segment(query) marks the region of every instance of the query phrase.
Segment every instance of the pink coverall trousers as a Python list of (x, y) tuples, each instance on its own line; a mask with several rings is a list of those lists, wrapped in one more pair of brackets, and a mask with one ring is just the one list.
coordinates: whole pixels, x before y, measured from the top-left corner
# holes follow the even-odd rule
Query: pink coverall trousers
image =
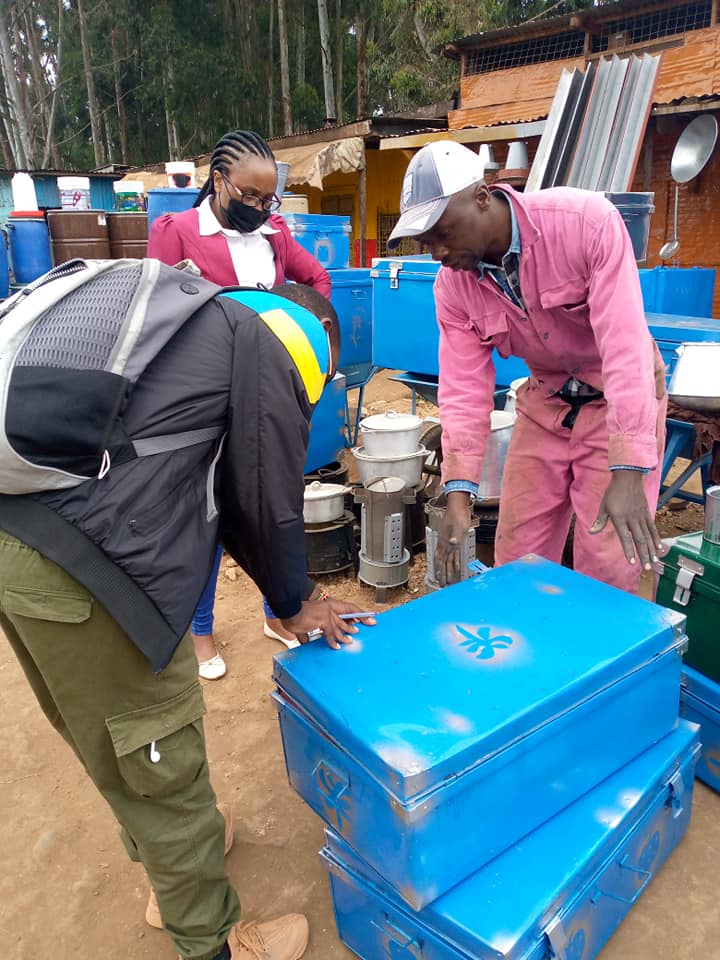
[[(495, 564), (507, 563), (530, 552), (560, 563), (573, 513), (576, 517), (574, 533), (574, 570), (629, 592), (637, 592), (641, 571), (640, 563), (628, 564), (613, 524), (609, 519), (602, 533), (588, 533), (597, 517), (601, 501), (611, 478), (608, 466), (607, 404), (603, 399), (585, 404), (580, 410), (572, 430), (561, 425), (569, 406), (557, 397), (547, 397), (531, 380), (518, 394), (516, 406), (517, 417), (504, 469), (495, 552)], [(655, 513), (661, 479), (660, 465), (664, 448), (667, 396), (657, 399), (658, 467), (645, 475), (643, 483), (651, 515)]]

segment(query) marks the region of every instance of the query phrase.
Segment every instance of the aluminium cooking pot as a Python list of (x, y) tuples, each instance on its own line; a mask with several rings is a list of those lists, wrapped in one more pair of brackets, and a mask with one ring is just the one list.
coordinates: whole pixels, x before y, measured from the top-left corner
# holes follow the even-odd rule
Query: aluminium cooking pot
[(669, 397), (679, 406), (692, 410), (716, 413), (720, 412), (720, 342), (684, 342), (678, 346), (668, 388)]
[(369, 457), (397, 457), (417, 453), (419, 445), (423, 419), (413, 414), (401, 413), (394, 411), (367, 417), (361, 420), (360, 429), (365, 452)]
[(329, 523), (343, 516), (345, 495), (351, 491), (349, 487), (337, 484), (325, 483), (316, 480), (305, 486), (303, 515), (305, 523), (310, 524)]

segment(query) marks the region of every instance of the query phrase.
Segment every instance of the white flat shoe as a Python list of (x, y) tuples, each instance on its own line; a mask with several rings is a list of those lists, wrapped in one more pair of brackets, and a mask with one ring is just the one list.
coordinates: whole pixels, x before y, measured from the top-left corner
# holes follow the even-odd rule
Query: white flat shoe
[(207, 680), (216, 680), (221, 678), (226, 674), (227, 670), (226, 665), (222, 657), (218, 654), (208, 660), (200, 662), (198, 666), (198, 672), (200, 677)]
[(301, 645), (297, 639), (287, 639), (279, 634), (270, 627), (267, 622), (264, 622), (263, 629), (264, 636), (269, 639), (272, 639), (278, 641), (284, 645), (289, 649), (293, 649)]

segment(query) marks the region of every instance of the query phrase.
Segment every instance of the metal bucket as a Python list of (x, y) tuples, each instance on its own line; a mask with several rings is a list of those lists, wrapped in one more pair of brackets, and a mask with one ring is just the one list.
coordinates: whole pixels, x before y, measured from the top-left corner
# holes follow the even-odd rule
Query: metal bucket
[[(426, 539), (426, 548), (427, 570), (425, 580), (426, 586), (433, 591), (441, 588), (436, 576), (434, 560), (439, 534), (447, 507), (447, 500), (444, 494), (427, 501), (425, 505), (425, 511), (427, 516)], [(469, 563), (476, 558), (476, 528), (478, 524), (477, 518), (472, 513), (471, 521), (461, 548), (461, 579), (466, 580), (472, 575), (468, 567)]]
[(482, 465), (482, 470), (478, 492), (478, 497), (484, 501), (484, 505), (489, 506), (499, 503), (502, 480), (505, 462), (515, 420), (515, 413), (508, 411), (491, 411), (491, 431), (489, 435)]
[(716, 486), (707, 487), (705, 501), (705, 515), (704, 532), (703, 536), (706, 541), (710, 543), (720, 545), (720, 486)]

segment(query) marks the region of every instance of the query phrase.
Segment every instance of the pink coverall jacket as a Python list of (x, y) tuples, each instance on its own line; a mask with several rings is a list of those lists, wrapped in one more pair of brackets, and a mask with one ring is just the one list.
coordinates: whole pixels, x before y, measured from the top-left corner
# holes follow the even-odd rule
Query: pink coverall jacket
[[(197, 208), (193, 208), (181, 213), (159, 217), (152, 224), (149, 238), (147, 256), (171, 264), (177, 263), (184, 259), (192, 259), (203, 276), (222, 286), (233, 286), (238, 283), (226, 239), (222, 233), (202, 237), (199, 232)], [(269, 234), (267, 238), (275, 253), (276, 285), (290, 280), (313, 287), (322, 295), (329, 299), (331, 288), (330, 276), (316, 259), (293, 238), (283, 217), (279, 215), (272, 215), (267, 223), (279, 233)]]
[(548, 189), (524, 195), (498, 185), (511, 196), (521, 237), (520, 286), (526, 309), (515, 306), (488, 277), (481, 281), (475, 272), (440, 269), (434, 288), (440, 333), (439, 364), (439, 400), (443, 430), (443, 479), (479, 480), (490, 422), (494, 389), (493, 346), (503, 357), (514, 355), (525, 359), (540, 395), (548, 398), (572, 375), (604, 392), (607, 403), (608, 465), (656, 468), (658, 461), (656, 398), (664, 396), (664, 367), (646, 324), (638, 274), (627, 230), (614, 206), (600, 194), (567, 188)]

